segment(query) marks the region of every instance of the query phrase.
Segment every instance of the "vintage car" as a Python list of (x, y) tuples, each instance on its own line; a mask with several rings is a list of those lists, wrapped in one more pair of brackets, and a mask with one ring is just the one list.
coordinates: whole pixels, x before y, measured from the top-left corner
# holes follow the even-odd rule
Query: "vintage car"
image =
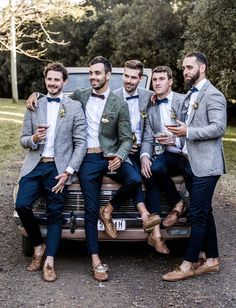
[[(63, 215), (64, 221), (62, 232), (62, 239), (77, 240), (85, 241), (84, 220), (84, 201), (79, 182), (71, 184), (68, 188), (65, 200)], [(127, 200), (119, 210), (113, 213), (113, 219), (118, 231), (118, 238), (114, 241), (146, 241), (148, 236), (143, 230), (142, 225), (142, 221), (139, 214), (135, 209), (131, 200)], [(74, 67), (69, 69), (69, 81), (63, 91), (68, 94), (72, 93), (78, 87), (84, 88), (89, 87), (88, 74), (88, 68), (78, 68)], [(178, 222), (175, 226), (167, 228), (161, 227), (161, 233), (163, 238), (167, 240), (180, 239), (189, 237), (190, 233), (190, 228), (186, 215), (179, 218)], [(119, 184), (104, 176), (100, 194), (100, 206), (106, 205), (119, 188)], [(42, 235), (46, 238), (47, 230), (47, 224), (45, 212), (45, 199), (43, 195), (36, 202), (34, 208), (34, 213), (38, 220), (41, 228)], [(32, 255), (32, 248), (27, 236), (26, 232), (22, 226), (16, 211), (14, 211), (14, 217), (22, 235), (23, 251), (26, 255)], [(113, 68), (112, 77), (110, 83), (111, 90), (121, 87), (122, 83), (121, 79), (123, 72), (123, 68)], [(167, 201), (165, 193), (161, 193), (161, 218), (165, 217), (169, 212), (171, 208)], [(177, 189), (188, 198), (188, 194), (182, 176), (178, 176), (174, 178)], [(150, 89), (151, 79), (151, 69), (145, 69), (144, 73), (144, 77), (140, 86)], [(98, 220), (99, 240), (110, 241), (112, 240), (105, 234), (103, 222)], [(13, 194), (16, 196), (17, 190), (17, 185)], [(145, 193), (145, 187), (143, 186), (144, 195)]]

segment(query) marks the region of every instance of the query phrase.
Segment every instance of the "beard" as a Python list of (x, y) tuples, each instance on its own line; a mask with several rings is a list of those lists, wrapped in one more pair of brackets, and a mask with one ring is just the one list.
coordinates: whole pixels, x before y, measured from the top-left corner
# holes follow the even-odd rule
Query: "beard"
[(93, 80), (90, 80), (91, 85), (93, 89), (98, 90), (99, 90), (104, 87), (104, 86), (106, 83), (107, 82), (105, 78), (101, 80), (99, 80), (99, 81), (96, 85), (92, 85)]
[(200, 71), (197, 72), (197, 73), (193, 75), (190, 79), (186, 80), (185, 81), (188, 86), (192, 87), (196, 82), (199, 78), (200, 76)]
[(47, 89), (48, 93), (53, 96), (55, 96), (59, 94), (62, 90), (63, 86), (59, 87), (48, 86)]

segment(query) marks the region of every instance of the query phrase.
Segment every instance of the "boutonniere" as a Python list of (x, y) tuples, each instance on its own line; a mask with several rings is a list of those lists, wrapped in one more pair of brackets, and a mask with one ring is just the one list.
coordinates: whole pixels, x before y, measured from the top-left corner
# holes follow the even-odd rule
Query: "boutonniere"
[(155, 106), (157, 102), (157, 95), (155, 92), (151, 97), (151, 105)]
[(171, 119), (177, 119), (177, 115), (175, 110), (172, 106), (171, 113)]
[(101, 122), (105, 124), (108, 123), (109, 123), (109, 114), (105, 113), (103, 113), (101, 120)]
[(195, 111), (198, 107), (198, 102), (194, 102), (192, 106), (194, 110), (195, 108)]
[(147, 112), (145, 110), (141, 111), (140, 109), (140, 114), (143, 119), (147, 118)]
[(59, 114), (61, 118), (63, 118), (66, 112), (66, 109), (63, 103), (62, 102), (62, 106)]

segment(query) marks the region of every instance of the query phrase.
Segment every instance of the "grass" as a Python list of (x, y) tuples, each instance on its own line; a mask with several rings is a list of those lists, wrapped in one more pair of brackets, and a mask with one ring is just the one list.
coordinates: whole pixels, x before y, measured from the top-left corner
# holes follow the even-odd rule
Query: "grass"
[[(20, 101), (20, 104), (15, 104), (9, 99), (0, 99), (0, 142), (1, 146), (0, 157), (0, 171), (5, 163), (14, 156), (21, 155), (24, 151), (21, 147), (19, 143), (19, 138), (21, 131), (22, 122), (25, 108), (25, 101)], [(228, 127), (225, 135), (223, 139), (227, 171), (236, 174), (236, 127)]]

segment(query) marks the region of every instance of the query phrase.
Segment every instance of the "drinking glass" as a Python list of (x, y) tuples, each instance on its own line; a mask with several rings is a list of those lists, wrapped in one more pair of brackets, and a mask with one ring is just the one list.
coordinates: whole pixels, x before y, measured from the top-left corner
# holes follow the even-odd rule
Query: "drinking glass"
[[(39, 129), (44, 128), (45, 130), (50, 126), (44, 123), (41, 124), (37, 124), (37, 128), (41, 128)], [(37, 144), (41, 144), (42, 145), (46, 143), (46, 138), (42, 140)]]
[[(116, 157), (115, 153), (111, 153), (105, 154), (104, 152), (104, 158), (109, 161), (114, 159)], [(116, 174), (117, 172), (113, 170), (110, 170), (106, 173), (109, 174)]]

